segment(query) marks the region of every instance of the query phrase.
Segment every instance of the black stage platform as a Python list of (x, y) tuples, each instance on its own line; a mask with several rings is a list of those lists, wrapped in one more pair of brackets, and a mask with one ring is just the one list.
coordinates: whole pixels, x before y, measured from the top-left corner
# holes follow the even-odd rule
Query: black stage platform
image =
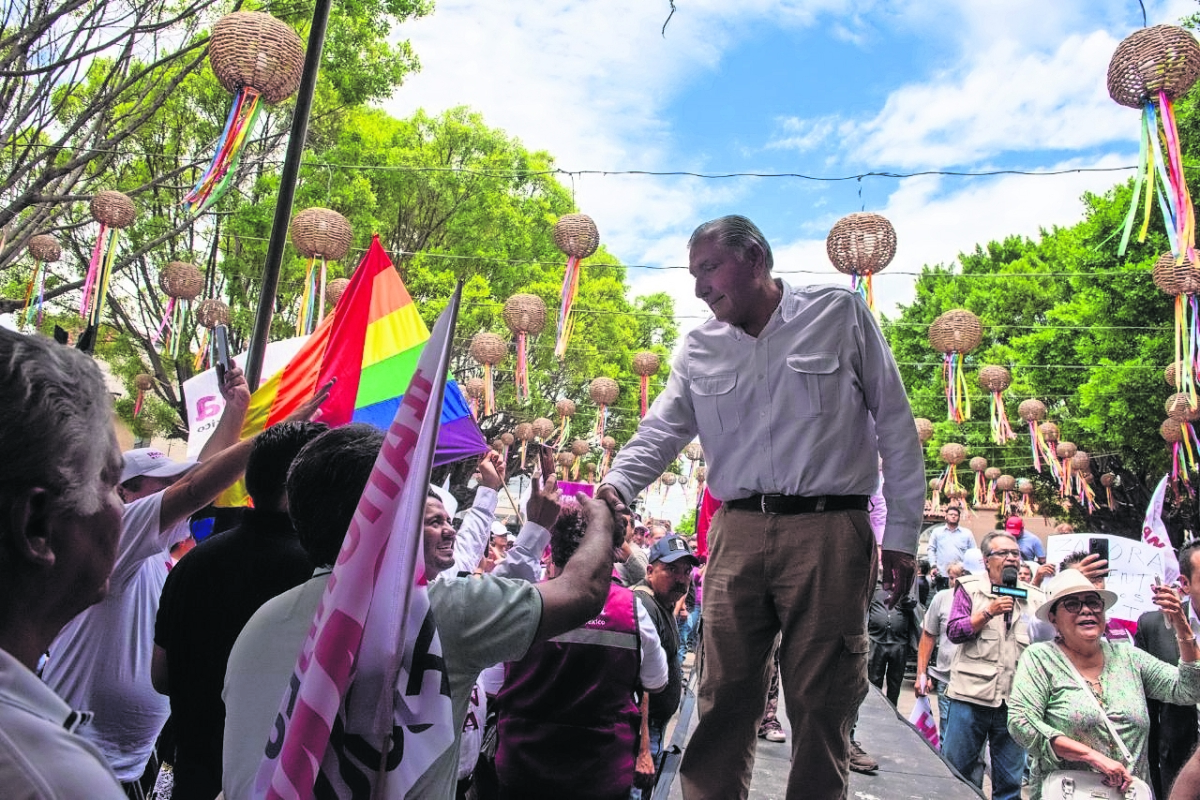
[[(856, 737), (867, 752), (880, 763), (880, 768), (875, 775), (850, 774), (850, 798), (861, 800), (978, 800), (981, 796), (970, 783), (960, 780), (953, 771), (906, 720), (901, 718), (878, 690), (872, 687), (861, 708)], [(788, 734), (788, 743), (774, 743), (758, 740), (754, 772), (750, 793), (751, 800), (783, 800), (790, 766), (791, 733), (781, 699), (779, 718)], [(669, 756), (663, 777), (671, 780), (669, 787), (661, 785), (655, 791), (653, 800), (682, 800), (677, 773), (679, 754)], [(689, 693), (680, 712), (680, 722), (687, 722), (689, 735), (697, 720)], [(686, 747), (686, 735), (680, 730), (672, 739), (681, 749)]]

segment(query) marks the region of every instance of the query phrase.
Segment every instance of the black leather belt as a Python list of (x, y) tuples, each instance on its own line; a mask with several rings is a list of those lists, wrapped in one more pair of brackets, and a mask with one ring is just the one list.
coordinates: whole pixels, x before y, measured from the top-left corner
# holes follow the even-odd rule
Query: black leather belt
[(853, 510), (864, 511), (868, 509), (869, 497), (864, 495), (831, 495), (807, 497), (776, 494), (761, 494), (729, 501), (724, 504), (731, 509), (757, 512), (767, 514), (789, 515)]

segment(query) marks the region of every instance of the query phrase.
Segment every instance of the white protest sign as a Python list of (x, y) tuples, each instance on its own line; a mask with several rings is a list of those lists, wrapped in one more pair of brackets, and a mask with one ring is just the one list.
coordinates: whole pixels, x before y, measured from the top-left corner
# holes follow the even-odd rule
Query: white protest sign
[[(187, 458), (197, 458), (219, 420), (224, 408), (224, 400), (220, 394), (214, 367), (184, 382), (183, 389), (187, 411), (189, 434), (187, 444)], [(288, 363), (309, 337), (302, 336), (267, 344), (265, 353), (260, 385), (268, 380)], [(242, 353), (234, 356), (235, 365), (244, 369), (247, 353)]]
[(1108, 613), (1108, 618), (1135, 624), (1141, 614), (1159, 608), (1152, 603), (1153, 594), (1152, 587), (1154, 577), (1163, 579), (1166, 568), (1165, 551), (1143, 542), (1112, 535), (1077, 533), (1052, 535), (1047, 540), (1047, 561), (1056, 565), (1073, 553), (1089, 551), (1089, 539), (1102, 539), (1109, 542), (1109, 572), (1105, 588), (1118, 594), (1118, 601)]

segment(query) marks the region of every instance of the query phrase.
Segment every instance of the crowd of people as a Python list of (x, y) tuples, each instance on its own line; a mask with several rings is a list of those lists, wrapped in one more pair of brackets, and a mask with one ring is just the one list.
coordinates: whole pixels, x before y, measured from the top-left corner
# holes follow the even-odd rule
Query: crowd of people
[[(725, 217), (700, 226), (689, 241), (691, 275), (715, 317), (686, 336), (663, 392), (591, 496), (562, 497), (548, 448), (539, 453), (519, 532), (495, 519), (507, 465), (493, 452), (479, 460), (472, 506), (459, 511), (454, 492), (430, 485), (420, 534), (423, 574), (441, 651), (436, 663), (454, 715), (453, 742), (416, 777), (409, 797), (612, 800), (646, 797), (658, 780), (689, 667), (696, 673), (698, 721), (681, 760), (680, 783), (685, 800), (735, 800), (748, 795), (757, 741), (787, 741), (776, 712), (781, 695), (792, 732), (787, 798), (846, 798), (850, 771), (879, 767), (854, 739), (858, 710), (872, 681), (897, 703), (910, 651), (917, 652), (917, 696), (937, 696), (943, 756), (977, 786), (986, 768), (995, 798), (1019, 798), (1024, 781), (1036, 798), (1067, 770), (1089, 771), (1122, 792), (1152, 783), (1157, 796), (1200, 797), (1200, 764), (1186, 762), (1194, 747), (1200, 687), (1198, 546), (1180, 552), (1184, 603), (1170, 587), (1155, 588), (1157, 611), (1140, 620), (1136, 642), (1105, 618), (1113, 602), (1096, 555), (1050, 566), (1040, 541), (1016, 519), (976, 543), (953, 507), (930, 539), (928, 567), (916, 563), (924, 490), (922, 454), (899, 372), (872, 314), (854, 293), (833, 286), (793, 287), (773, 276), (770, 244), (745, 217)], [(104, 380), (92, 359), (52, 341), (0, 330), (0, 625), (0, 794), (6, 797), (127, 797), (240, 798), (260, 796), (263, 753), (278, 745), (281, 701), (297, 694), (293, 670), (384, 439), (381, 430), (356, 423), (331, 429), (314, 420), (325, 397), (319, 393), (286, 421), (239, 442), (250, 391), (237, 368), (222, 379), (225, 413), (197, 461), (175, 462), (153, 449), (118, 452)], [(698, 436), (708, 465), (705, 548), (636, 512), (635, 498)], [(329, 736), (341, 768), (313, 790), (321, 796), (362, 796), (356, 782), (392, 757), (336, 726)], [(173, 563), (170, 548), (189, 537), (188, 520), (242, 477), (254, 507)]]

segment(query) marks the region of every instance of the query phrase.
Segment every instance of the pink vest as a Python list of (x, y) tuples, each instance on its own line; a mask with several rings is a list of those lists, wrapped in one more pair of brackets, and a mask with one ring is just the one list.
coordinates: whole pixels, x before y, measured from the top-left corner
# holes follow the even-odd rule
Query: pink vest
[(501, 783), (526, 798), (569, 797), (578, 800), (624, 797), (631, 789), (634, 772), (636, 737), (641, 718), (632, 694), (639, 684), (640, 644), (633, 593), (629, 589), (613, 584), (602, 613), (583, 626), (532, 647), (523, 659), (506, 665), (506, 680), (497, 697), (498, 727), (497, 774)]

